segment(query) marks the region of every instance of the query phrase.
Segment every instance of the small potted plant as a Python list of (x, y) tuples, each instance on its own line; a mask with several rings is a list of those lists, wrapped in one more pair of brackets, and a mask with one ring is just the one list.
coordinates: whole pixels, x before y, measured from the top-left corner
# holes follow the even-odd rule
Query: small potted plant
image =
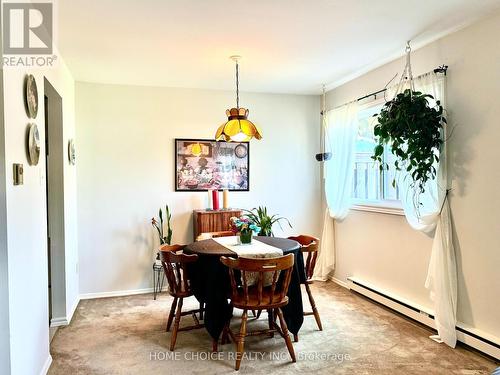
[[(151, 220), (151, 224), (156, 230), (158, 234), (160, 245), (166, 244), (171, 245), (172, 234), (173, 232), (171, 226), (171, 213), (169, 209), (168, 205), (166, 205), (165, 213), (166, 217), (166, 223), (167, 229), (165, 234), (164, 228), (164, 224), (162, 208), (159, 209), (159, 221), (154, 216)], [(156, 260), (160, 260), (158, 251), (156, 255)]]
[(230, 222), (231, 220), (231, 229), (235, 234), (239, 235), (241, 245), (242, 244), (250, 244), (252, 240), (252, 236), (258, 234), (262, 229), (256, 225), (253, 221), (246, 216), (241, 216), (239, 217), (231, 217)]

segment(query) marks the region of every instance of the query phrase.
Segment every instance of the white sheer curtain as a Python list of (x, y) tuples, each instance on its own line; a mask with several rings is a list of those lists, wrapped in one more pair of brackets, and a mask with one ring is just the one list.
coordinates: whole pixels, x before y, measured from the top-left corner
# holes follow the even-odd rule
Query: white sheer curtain
[[(398, 178), (401, 200), (408, 223), (415, 229), (427, 233), (434, 233), (434, 238), (425, 286), (429, 291), (434, 304), (436, 326), (438, 331), (438, 336), (433, 338), (444, 342), (454, 348), (456, 344), (456, 331), (457, 279), (455, 254), (452, 239), (451, 223), (449, 205), (446, 195), (448, 184), (447, 178), (446, 141), (439, 156), (439, 163), (434, 163), (437, 170), (437, 177), (433, 180), (429, 180), (425, 187), (425, 192), (419, 195), (415, 195), (414, 189), (411, 185), (412, 177), (403, 169)], [(445, 107), (445, 77), (430, 73), (414, 79), (415, 90), (430, 94)]]
[(354, 165), (354, 153), (358, 122), (358, 105), (356, 101), (327, 112), (323, 121), (326, 152), (332, 152), (332, 158), (324, 163), (324, 189), (327, 206), (325, 212), (318, 260), (315, 268), (314, 279), (327, 280), (334, 269), (335, 261), (335, 247), (334, 220), (342, 220), (347, 216), (351, 203), (351, 199)]

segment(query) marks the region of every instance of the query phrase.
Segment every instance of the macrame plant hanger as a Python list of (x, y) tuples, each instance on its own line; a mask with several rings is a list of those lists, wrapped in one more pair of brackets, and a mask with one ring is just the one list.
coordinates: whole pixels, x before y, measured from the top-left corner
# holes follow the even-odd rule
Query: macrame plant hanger
[(411, 49), (410, 42), (412, 41), (407, 41), (405, 50), (406, 54), (406, 63), (399, 82), (396, 88), (395, 92), (394, 97), (398, 94), (404, 91), (403, 88), (408, 81), (410, 88), (410, 97), (412, 97), (413, 92), (415, 89), (412, 71), (411, 64)]

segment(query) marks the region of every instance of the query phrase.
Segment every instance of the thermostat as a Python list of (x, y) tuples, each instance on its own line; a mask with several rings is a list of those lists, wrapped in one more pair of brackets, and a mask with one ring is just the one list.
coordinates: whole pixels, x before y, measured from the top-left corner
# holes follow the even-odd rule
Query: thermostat
[(24, 173), (23, 168), (23, 164), (13, 164), (13, 175), (14, 185), (23, 185), (23, 179)]

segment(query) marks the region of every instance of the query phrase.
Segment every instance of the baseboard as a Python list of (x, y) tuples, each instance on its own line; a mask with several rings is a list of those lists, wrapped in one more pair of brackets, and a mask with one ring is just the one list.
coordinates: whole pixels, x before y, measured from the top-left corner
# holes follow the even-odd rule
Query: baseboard
[(52, 363), (52, 358), (50, 354), (49, 355), (43, 367), (40, 372), (40, 375), (45, 375), (47, 374)]
[[(435, 330), (436, 328), (434, 320), (434, 312), (410, 301), (382, 290), (359, 279), (354, 277), (347, 277), (347, 284), (350, 289), (361, 294), (406, 316)], [(494, 358), (500, 359), (500, 339), (457, 321), (456, 331), (457, 335), (457, 340), (478, 350)]]
[(65, 317), (52, 318), (50, 322), (50, 327), (66, 326), (70, 324), (80, 300), (80, 298), (76, 298), (76, 299), (71, 309), (70, 314)]
[(72, 320), (72, 319), (80, 301), (80, 297), (78, 296), (75, 300), (71, 309), (69, 316), (67, 318), (68, 324), (70, 324)]
[(333, 276), (332, 275), (329, 279), (333, 282), (337, 284), (342, 287), (347, 288), (345, 289), (350, 289), (348, 283), (336, 278)]
[[(153, 288), (145, 288), (143, 289), (127, 290), (106, 292), (88, 293), (80, 294), (80, 300), (91, 299), (102, 298), (115, 297), (132, 295), (143, 294), (153, 293)], [(162, 291), (167, 291), (168, 287), (164, 285)]]
[(58, 318), (52, 318), (50, 322), (50, 327), (56, 327), (63, 326), (67, 326), (69, 323), (68, 319), (65, 317), (62, 317)]

